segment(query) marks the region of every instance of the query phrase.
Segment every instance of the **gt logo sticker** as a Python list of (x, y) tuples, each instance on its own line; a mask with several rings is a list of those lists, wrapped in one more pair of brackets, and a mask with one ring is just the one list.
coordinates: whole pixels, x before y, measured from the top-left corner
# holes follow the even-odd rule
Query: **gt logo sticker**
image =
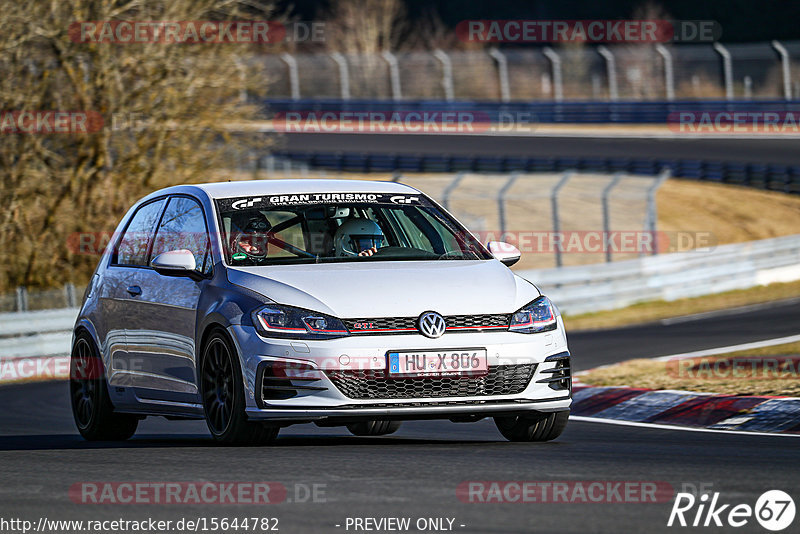
[(400, 195), (390, 197), (390, 202), (397, 204), (410, 204), (414, 202), (419, 201), (419, 197), (413, 197), (415, 196), (408, 197)]
[(253, 206), (258, 202), (262, 201), (262, 197), (256, 197), (251, 199), (241, 199), (236, 201), (231, 204), (231, 209), (242, 209), (249, 208)]

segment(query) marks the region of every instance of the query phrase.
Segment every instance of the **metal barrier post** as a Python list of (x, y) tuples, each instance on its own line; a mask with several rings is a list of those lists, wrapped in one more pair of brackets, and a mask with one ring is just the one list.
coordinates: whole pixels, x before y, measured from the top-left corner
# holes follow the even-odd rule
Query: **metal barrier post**
[(675, 99), (674, 76), (672, 56), (669, 50), (663, 44), (659, 43), (655, 45), (655, 49), (659, 55), (663, 58), (666, 99), (669, 101), (673, 101)]
[(329, 55), (337, 64), (339, 72), (340, 90), (342, 100), (350, 100), (350, 89), (348, 67), (347, 61), (344, 55), (339, 52), (334, 52)]
[(603, 57), (606, 63), (609, 94), (610, 101), (618, 101), (618, 89), (616, 73), (616, 67), (615, 58), (612, 52), (607, 47), (600, 45), (597, 49), (598, 53)]
[(501, 97), (501, 102), (510, 102), (510, 88), (508, 76), (508, 71), (507, 60), (504, 54), (503, 54), (496, 48), (489, 49), (489, 54), (497, 63), (499, 82)]
[[(655, 196), (657, 191), (665, 181), (669, 178), (671, 173), (669, 168), (664, 168), (654, 182), (647, 191), (647, 210), (645, 224), (646, 230), (650, 232), (653, 244), (652, 254), (655, 255), (659, 253), (658, 248), (658, 241), (656, 233), (657, 227), (657, 209)], [(640, 250), (640, 256), (645, 255)]]
[(777, 40), (773, 40), (771, 44), (781, 57), (784, 99), (788, 101), (791, 100), (791, 87), (790, 64), (790, 57), (787, 49)]
[(563, 264), (561, 246), (562, 247), (560, 232), (560, 220), (558, 210), (558, 195), (560, 191), (564, 186), (572, 175), (572, 171), (566, 171), (551, 192), (550, 198), (553, 223), (553, 239), (557, 239), (555, 250), (556, 267), (562, 267)]
[(300, 98), (299, 77), (297, 61), (290, 53), (282, 53), (280, 57), (286, 63), (289, 70), (290, 91), (292, 100), (299, 100)]
[(561, 60), (557, 53), (551, 47), (545, 47), (542, 52), (551, 63), (552, 67), (552, 71), (554, 92), (554, 100), (558, 102), (563, 101), (563, 84)]
[(732, 62), (731, 54), (723, 45), (716, 41), (713, 45), (714, 50), (721, 56), (723, 63), (723, 74), (727, 100), (733, 100), (734, 96), (733, 87)]
[(74, 284), (70, 283), (65, 284), (64, 288), (67, 307), (72, 308), (77, 306), (76, 292)]
[(520, 172), (513, 172), (505, 184), (500, 189), (497, 196), (499, 221), (501, 234), (501, 240), (506, 231), (506, 226), (505, 197), (507, 193), (519, 176)]
[(21, 312), (28, 310), (28, 293), (25, 287), (20, 286), (16, 288), (16, 311)]
[(433, 56), (441, 62), (443, 74), (442, 84), (445, 95), (445, 101), (452, 101), (454, 98), (453, 76), (452, 71), (452, 64), (448, 55), (442, 49), (438, 49), (433, 52)]
[(607, 186), (603, 189), (601, 198), (602, 204), (602, 212), (604, 237), (603, 242), (606, 250), (605, 251), (606, 262), (612, 262), (612, 253), (611, 248), (608, 244), (607, 240), (610, 234), (610, 220), (609, 197), (612, 190), (619, 182), (622, 177), (622, 173), (615, 173), (612, 179)]
[(388, 51), (383, 51), (382, 56), (389, 66), (390, 79), (392, 91), (392, 96), (393, 100), (399, 100), (402, 98), (401, 89), (399, 69), (399, 65), (395, 55)]
[(460, 182), (463, 178), (465, 176), (465, 172), (459, 172), (447, 187), (444, 190), (442, 196), (442, 203), (444, 208), (449, 211), (450, 209), (450, 196), (453, 191), (457, 188)]

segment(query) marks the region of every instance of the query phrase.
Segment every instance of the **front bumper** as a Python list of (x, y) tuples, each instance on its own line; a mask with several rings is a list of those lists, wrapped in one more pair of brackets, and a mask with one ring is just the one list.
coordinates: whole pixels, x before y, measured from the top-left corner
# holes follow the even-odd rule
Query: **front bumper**
[[(568, 378), (555, 384), (553, 378), (569, 374), (569, 359), (562, 321), (560, 317), (558, 327), (555, 331), (537, 334), (521, 334), (509, 332), (449, 333), (435, 340), (418, 335), (357, 336), (323, 341), (304, 341), (262, 338), (252, 327), (230, 326), (229, 331), (236, 344), (241, 361), (247, 402), (246, 410), (249, 418), (256, 420), (305, 421), (347, 422), (362, 419), (415, 419), (438, 418), (466, 420), (492, 416), (568, 410), (571, 403), (571, 382)], [(480, 347), (486, 349), (490, 369), (506, 366), (535, 367), (528, 382), (512, 394), (493, 394), (388, 398), (353, 398), (331, 378), (338, 372), (356, 369), (378, 374), (387, 368), (387, 352), (407, 350), (455, 350)], [(277, 384), (278, 394), (272, 389), (265, 395), (263, 385), (264, 368), (277, 363), (290, 363), (296, 369), (286, 381), (267, 380), (271, 387)], [(556, 374), (555, 367), (566, 367), (566, 372)], [(292, 380), (291, 376), (302, 377), (300, 382)]]

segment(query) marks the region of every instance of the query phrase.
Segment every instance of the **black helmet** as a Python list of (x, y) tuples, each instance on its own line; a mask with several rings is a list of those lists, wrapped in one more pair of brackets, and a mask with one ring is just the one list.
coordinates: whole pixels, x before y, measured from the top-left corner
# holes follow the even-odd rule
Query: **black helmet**
[(251, 259), (261, 259), (265, 258), (267, 254), (269, 237), (268, 233), (272, 227), (268, 220), (263, 214), (256, 212), (257, 213), (244, 214), (234, 219), (231, 224), (236, 227), (232, 232), (233, 238), (231, 244), (231, 255), (244, 254)]

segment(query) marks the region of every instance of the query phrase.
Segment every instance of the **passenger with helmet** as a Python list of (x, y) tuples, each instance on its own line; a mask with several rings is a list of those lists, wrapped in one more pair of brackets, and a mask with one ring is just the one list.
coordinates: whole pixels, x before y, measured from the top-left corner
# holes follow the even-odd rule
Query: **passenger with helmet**
[(248, 259), (256, 261), (264, 260), (267, 256), (269, 240), (269, 232), (272, 226), (264, 215), (259, 212), (252, 212), (243, 214), (231, 223), (238, 228), (238, 231), (232, 232), (231, 247), (230, 248), (232, 259), (237, 260)]
[(380, 247), (384, 246), (385, 237), (379, 225), (375, 222), (369, 219), (363, 218), (352, 218), (345, 221), (337, 230), (334, 236), (334, 248), (336, 257), (359, 256), (371, 256), (375, 254)]

